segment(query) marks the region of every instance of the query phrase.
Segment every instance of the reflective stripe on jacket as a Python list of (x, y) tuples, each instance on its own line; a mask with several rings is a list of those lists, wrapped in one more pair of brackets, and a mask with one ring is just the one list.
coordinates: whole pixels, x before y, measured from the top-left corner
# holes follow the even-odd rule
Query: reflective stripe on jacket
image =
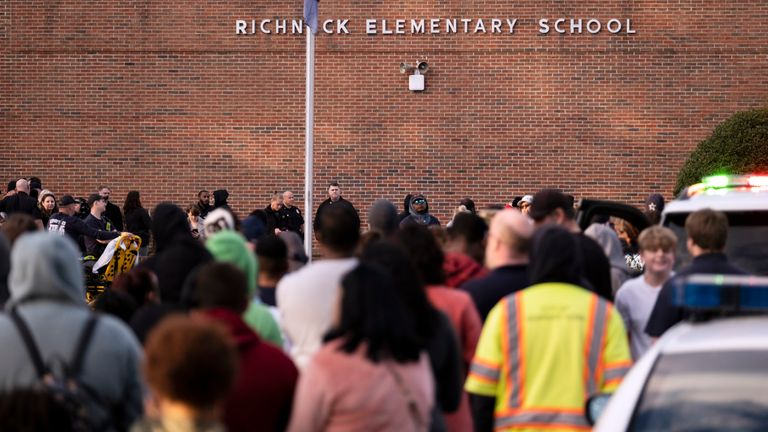
[(584, 403), (591, 394), (614, 391), (632, 364), (622, 319), (610, 303), (581, 287), (562, 283), (546, 283), (536, 285), (508, 296), (498, 303), (489, 314), (481, 335), (466, 384), (467, 392), (496, 398), (495, 415), (496, 430), (524, 431), (545, 428), (549, 430), (589, 430), (584, 414)]

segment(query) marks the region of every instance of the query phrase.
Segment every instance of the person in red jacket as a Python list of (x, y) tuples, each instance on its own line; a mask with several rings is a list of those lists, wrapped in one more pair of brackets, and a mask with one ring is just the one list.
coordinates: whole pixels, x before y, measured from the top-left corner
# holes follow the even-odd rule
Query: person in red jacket
[(286, 428), (290, 417), (294, 392), (298, 378), (298, 371), (289, 357), (278, 348), (262, 340), (241, 318), (248, 305), (246, 277), (238, 268), (226, 263), (208, 263), (200, 269), (194, 287), (201, 311), (196, 312), (223, 325), (230, 333), (236, 343), (240, 358), (240, 372), (225, 407), (224, 422), (229, 431), (280, 431)]

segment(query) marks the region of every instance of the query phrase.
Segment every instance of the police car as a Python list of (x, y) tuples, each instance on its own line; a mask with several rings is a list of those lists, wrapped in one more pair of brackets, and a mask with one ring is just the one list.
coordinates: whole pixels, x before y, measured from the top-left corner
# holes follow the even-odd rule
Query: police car
[(693, 320), (674, 326), (636, 363), (613, 395), (599, 395), (588, 400), (587, 415), (590, 420), (598, 418), (594, 431), (768, 431), (768, 278), (749, 276), (693, 275), (676, 288), (676, 302), (688, 310)]
[(704, 178), (702, 182), (688, 187), (677, 198), (666, 205), (662, 213), (662, 224), (674, 231), (678, 238), (678, 248), (676, 252), (676, 268), (684, 267), (690, 263), (691, 257), (686, 247), (685, 220), (690, 213), (705, 208), (721, 211), (728, 217), (729, 223), (728, 239), (725, 252), (729, 258), (730, 262), (752, 274), (768, 275), (768, 175), (718, 175)]

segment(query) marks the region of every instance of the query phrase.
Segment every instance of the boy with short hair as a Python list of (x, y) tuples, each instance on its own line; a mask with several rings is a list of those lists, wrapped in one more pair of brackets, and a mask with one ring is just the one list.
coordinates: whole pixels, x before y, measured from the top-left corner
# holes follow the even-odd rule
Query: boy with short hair
[(622, 316), (629, 335), (631, 355), (635, 361), (652, 345), (651, 337), (645, 333), (645, 328), (659, 293), (665, 282), (671, 277), (675, 260), (676, 236), (670, 229), (659, 226), (652, 226), (643, 231), (638, 238), (640, 256), (645, 264), (645, 273), (625, 282), (616, 293), (615, 306)]

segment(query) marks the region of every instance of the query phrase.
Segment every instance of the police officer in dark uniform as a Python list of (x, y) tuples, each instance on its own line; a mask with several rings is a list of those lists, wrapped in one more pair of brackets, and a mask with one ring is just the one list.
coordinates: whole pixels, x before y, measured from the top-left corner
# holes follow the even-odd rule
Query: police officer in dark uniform
[(281, 216), (282, 204), (282, 200), (281, 196), (278, 192), (274, 192), (271, 198), (270, 203), (264, 210), (266, 217), (266, 229), (268, 233), (276, 235), (285, 230)]
[(280, 212), (282, 224), (285, 230), (296, 232), (302, 240), (304, 235), (303, 231), (304, 227), (304, 219), (299, 208), (294, 205), (294, 194), (290, 191), (285, 191), (283, 194), (283, 207)]

